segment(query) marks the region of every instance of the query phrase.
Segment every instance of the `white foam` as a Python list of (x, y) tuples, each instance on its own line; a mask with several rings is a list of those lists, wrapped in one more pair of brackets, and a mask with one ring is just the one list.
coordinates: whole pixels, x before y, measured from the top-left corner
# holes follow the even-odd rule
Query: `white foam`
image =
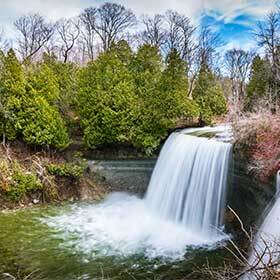
[(183, 257), (186, 252), (187, 246), (212, 246), (217, 242), (227, 238), (224, 234), (218, 235), (208, 238), (188, 229), (182, 225), (173, 223), (158, 216), (147, 207), (145, 200), (126, 194), (116, 193), (109, 196), (104, 202), (94, 205), (76, 206), (68, 213), (53, 217), (43, 219), (43, 222), (58, 230), (60, 238), (63, 238), (62, 246), (74, 248), (77, 252), (81, 252), (92, 257), (103, 255), (116, 255), (127, 256), (135, 254), (143, 254), (148, 258), (155, 258), (160, 257), (172, 259), (179, 259)]

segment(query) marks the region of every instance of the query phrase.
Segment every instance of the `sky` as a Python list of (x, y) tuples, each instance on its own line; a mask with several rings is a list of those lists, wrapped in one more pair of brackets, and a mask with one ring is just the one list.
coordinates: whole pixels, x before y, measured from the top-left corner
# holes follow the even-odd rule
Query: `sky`
[[(224, 49), (229, 49), (234, 47), (248, 50), (255, 47), (255, 41), (252, 34), (252, 29), (258, 21), (263, 20), (264, 16), (271, 11), (275, 10), (280, 0), (114, 0), (110, 2), (122, 4), (134, 11), (136, 15), (162, 13), (169, 9), (175, 10), (189, 17), (194, 24), (197, 25), (204, 23), (210, 26), (216, 31), (220, 33), (222, 41), (224, 42)], [(0, 0), (0, 27), (7, 34), (13, 34), (13, 23), (16, 18), (27, 13), (39, 12), (50, 20), (54, 21), (62, 17), (72, 17), (78, 15), (85, 7), (101, 5), (105, 1), (99, 0)]]

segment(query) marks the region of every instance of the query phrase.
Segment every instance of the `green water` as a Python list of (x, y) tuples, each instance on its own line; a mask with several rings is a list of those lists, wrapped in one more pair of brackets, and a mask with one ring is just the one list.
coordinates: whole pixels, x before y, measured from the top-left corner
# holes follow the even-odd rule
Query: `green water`
[[(34, 273), (34, 279), (55, 279), (59, 280), (84, 279), (183, 279), (207, 279), (199, 273), (194, 272), (206, 264), (207, 259), (215, 265), (220, 265), (226, 256), (225, 249), (220, 248), (210, 251), (206, 249), (188, 249), (184, 259), (179, 261), (170, 261), (158, 258), (151, 260), (140, 254), (135, 254), (128, 257), (116, 256), (97, 256), (91, 258), (69, 246), (64, 246), (65, 239), (62, 238), (58, 231), (42, 223), (40, 219), (69, 212), (71, 205), (65, 205), (63, 206), (51, 206), (43, 208), (30, 209), (0, 212), (0, 279), (6, 279), (3, 273), (8, 273), (15, 276), (17, 275), (20, 279), (32, 272)], [(71, 238), (75, 239), (74, 234)]]
[[(159, 258), (149, 259), (143, 254), (135, 254), (128, 257), (119, 255), (115, 256), (97, 255), (90, 257), (81, 250), (76, 250), (75, 245), (76, 235), (67, 235), (67, 242), (59, 230), (42, 222), (41, 219), (48, 217), (53, 217), (73, 211), (73, 204), (58, 205), (21, 210), (0, 212), (0, 280), (13, 279), (4, 275), (8, 273), (17, 279), (34, 280), (39, 280), (110, 279), (130, 280), (141, 279), (157, 280), (186, 279), (211, 279), (199, 271), (209, 262), (211, 266), (222, 266), (225, 261), (232, 261), (231, 255), (222, 246), (212, 250), (187, 248), (184, 258), (179, 261), (171, 261)], [(245, 225), (249, 226), (260, 217), (265, 207), (270, 200), (274, 189), (259, 184), (242, 172), (242, 168), (235, 164), (232, 190), (228, 200), (230, 205), (241, 217)], [(147, 182), (151, 172), (150, 163), (142, 162), (140, 168), (134, 170), (131, 177), (133, 162), (122, 162), (113, 162), (121, 169), (111, 168), (112, 162), (105, 164), (106, 173), (102, 174), (106, 179), (116, 178), (117, 183), (127, 190), (126, 186), (132, 184), (130, 178), (134, 178), (134, 188), (138, 190), (143, 183), (144, 177)], [(233, 224), (228, 229), (237, 236), (240, 232), (240, 227)], [(28, 278), (23, 278), (30, 273), (34, 273)], [(76, 206), (89, 206), (80, 203)], [(137, 168), (141, 164), (136, 160)]]

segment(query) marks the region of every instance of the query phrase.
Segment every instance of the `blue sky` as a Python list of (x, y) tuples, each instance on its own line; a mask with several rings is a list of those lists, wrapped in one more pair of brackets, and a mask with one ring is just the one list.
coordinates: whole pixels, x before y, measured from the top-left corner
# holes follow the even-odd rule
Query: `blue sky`
[[(143, 14), (147, 14), (162, 13), (170, 8), (188, 16), (194, 24), (206, 23), (212, 28), (220, 33), (222, 39), (225, 45), (224, 48), (227, 49), (234, 47), (248, 49), (255, 46), (255, 42), (252, 33), (252, 29), (259, 20), (262, 20), (265, 15), (269, 12), (276, 9), (276, 0), (172, 0), (115, 0), (114, 2), (120, 3), (130, 8), (139, 16)], [(99, 0), (0, 0), (0, 27), (8, 34), (13, 34), (13, 21), (19, 16), (26, 13), (34, 12), (38, 12), (44, 15), (50, 20), (56, 20), (62, 17), (72, 17), (78, 15), (85, 7), (99, 5), (105, 1)]]
[(229, 49), (234, 47), (238, 48), (242, 48), (248, 50), (255, 47), (254, 34), (253, 36), (254, 28), (257, 23), (261, 18), (254, 17), (250, 15), (242, 14), (239, 15), (228, 23), (224, 18), (221, 18), (221, 16), (213, 15), (213, 12), (209, 13), (203, 13), (201, 17), (201, 23), (211, 27), (215, 31), (219, 33), (224, 45), (224, 48)]

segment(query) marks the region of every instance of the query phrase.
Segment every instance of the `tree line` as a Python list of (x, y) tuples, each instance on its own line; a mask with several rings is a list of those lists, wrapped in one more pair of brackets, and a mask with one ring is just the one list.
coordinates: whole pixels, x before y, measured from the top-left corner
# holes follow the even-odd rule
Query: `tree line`
[(149, 44), (144, 44), (134, 53), (126, 41), (121, 40), (102, 53), (93, 61), (82, 67), (74, 63), (67, 63), (57, 60), (55, 56), (44, 53), (42, 60), (35, 63), (21, 64), (12, 48), (5, 55), (2, 51), (0, 58), (0, 110), (1, 126), (0, 130), (4, 140), (20, 139), (31, 145), (40, 146), (50, 146), (63, 149), (69, 145), (72, 137), (82, 132), (85, 145), (89, 148), (94, 148), (100, 145), (116, 143), (128, 143), (149, 153), (155, 149), (171, 128), (175, 127), (177, 120), (184, 118), (199, 118), (201, 122), (210, 123), (213, 116), (226, 113), (226, 103), (221, 86), (215, 75), (206, 64), (201, 68), (192, 99), (187, 96), (188, 88), (188, 80), (185, 73), (185, 63), (174, 48), (164, 60), (158, 48)]
[(237, 112), (256, 109), (259, 103), (266, 103), (272, 110), (276, 110), (279, 98), (280, 48), (280, 27), (279, 12), (273, 12), (256, 27), (255, 34), (258, 43), (265, 55), (259, 56), (253, 52), (236, 49), (228, 50), (221, 59), (217, 51), (222, 44), (219, 35), (212, 31), (209, 26), (193, 26), (187, 17), (174, 11), (167, 11), (164, 15), (144, 16), (138, 21), (132, 11), (121, 5), (113, 3), (106, 3), (98, 7), (87, 8), (76, 18), (62, 19), (55, 23), (47, 22), (40, 14), (31, 14), (20, 17), (15, 21), (14, 25), (19, 34), (13, 50), (3, 36), (0, 36), (1, 51), (0, 58), (0, 103), (1, 133), (4, 140), (20, 139), (29, 144), (43, 146), (51, 146), (61, 149), (66, 148), (77, 134), (82, 133), (85, 145), (90, 148), (105, 144), (125, 142), (149, 152), (153, 151), (167, 134), (168, 130), (174, 128), (178, 120), (188, 118), (196, 118), (200, 124), (210, 124), (214, 116), (226, 113), (227, 109)]

